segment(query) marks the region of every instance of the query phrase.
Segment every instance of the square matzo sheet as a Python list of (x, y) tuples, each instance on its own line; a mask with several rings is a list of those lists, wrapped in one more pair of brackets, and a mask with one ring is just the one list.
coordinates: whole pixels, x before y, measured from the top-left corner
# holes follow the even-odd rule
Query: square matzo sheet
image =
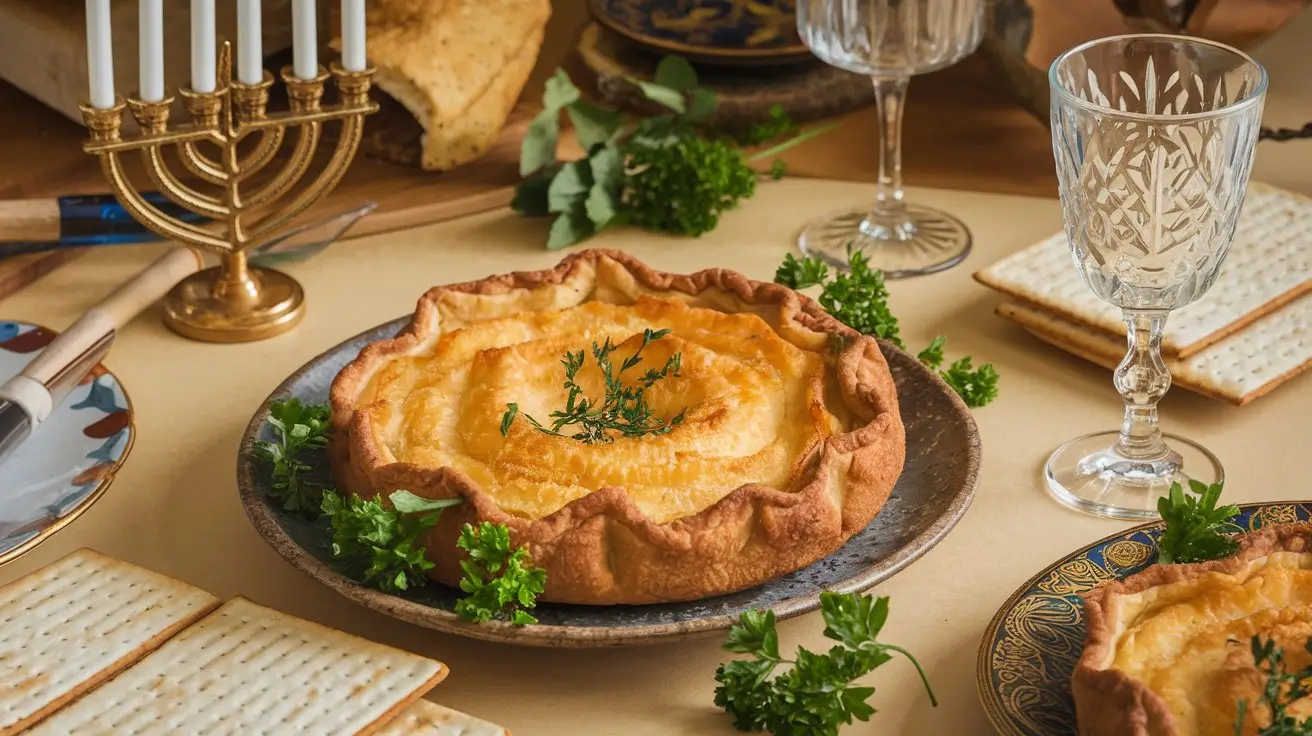
[[(1211, 289), (1199, 301), (1171, 313), (1165, 328), (1163, 352), (1170, 356), (1189, 357), (1312, 290), (1312, 199), (1259, 183), (1250, 183), (1233, 244)], [(1064, 231), (973, 274), (985, 285), (1071, 321), (1081, 323), (1111, 335), (1124, 336), (1127, 331), (1120, 310), (1096, 296), (1076, 270)]]

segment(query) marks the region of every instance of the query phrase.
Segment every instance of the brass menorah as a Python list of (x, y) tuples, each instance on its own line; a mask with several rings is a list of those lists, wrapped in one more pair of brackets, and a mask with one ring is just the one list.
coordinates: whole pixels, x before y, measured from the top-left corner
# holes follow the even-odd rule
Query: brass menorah
[[(304, 293), (298, 282), (280, 271), (248, 265), (245, 250), (266, 241), (338, 184), (355, 154), (362, 135), (364, 116), (379, 109), (369, 98), (373, 68), (350, 72), (334, 62), (330, 73), (321, 66), (313, 79), (295, 78), (290, 66), (281, 70), (290, 109), (270, 114), (267, 110), (273, 78), (267, 70), (259, 84), (232, 82), (230, 43), (224, 42), (219, 50), (218, 79), (213, 93), (179, 89), (192, 122), (169, 128), (170, 96), (157, 101), (118, 98), (113, 108), (80, 107), (91, 136), (83, 150), (96, 155), (117, 199), (134, 218), (163, 238), (220, 254), (221, 265), (198, 272), (178, 284), (165, 299), (165, 323), (177, 333), (193, 339), (221, 342), (242, 342), (272, 337), (293, 328), (304, 315)], [(173, 202), (209, 222), (188, 222), (168, 215), (147, 201), (126, 176), (121, 154), (139, 151), (151, 184)], [(301, 184), (312, 163), (326, 122), (342, 121), (336, 148), (317, 176)], [(201, 192), (178, 177), (165, 159), (165, 149), (173, 145), (184, 169), (215, 193)], [(296, 135), (281, 169), (252, 183), (252, 178), (275, 159), (291, 128)], [(121, 137), (122, 114), (125, 106), (141, 128), (138, 136)], [(321, 105), (327, 79), (333, 77), (340, 97), (336, 105)], [(217, 159), (200, 148), (202, 143), (218, 148)]]

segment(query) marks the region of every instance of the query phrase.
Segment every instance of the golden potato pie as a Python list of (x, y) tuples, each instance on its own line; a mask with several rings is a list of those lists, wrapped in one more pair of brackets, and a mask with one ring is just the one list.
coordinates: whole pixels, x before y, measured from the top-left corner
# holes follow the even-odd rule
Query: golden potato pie
[[(332, 387), (333, 431), (330, 453), (338, 485), (367, 497), (404, 489), (428, 498), (461, 497), (465, 503), (448, 509), (428, 539), (434, 578), (451, 585), (460, 578), (455, 540), (463, 523), (503, 522), (548, 576), (544, 600), (594, 604), (641, 603), (697, 599), (753, 586), (817, 561), (869, 524), (886, 501), (903, 467), (905, 442), (893, 380), (876, 341), (847, 328), (793, 290), (716, 268), (686, 276), (658, 272), (620, 251), (588, 250), (567, 258), (553, 269), (434, 288), (421, 298), (410, 324), (393, 339), (370, 344), (339, 374)], [(557, 428), (552, 418), (625, 390), (641, 422), (584, 433), (578, 425)]]
[[(1270, 527), (1248, 535), (1234, 556), (1212, 562), (1154, 566), (1123, 581), (1107, 584), (1091, 592), (1085, 601), (1086, 643), (1072, 680), (1080, 736), (1234, 736), (1241, 700), (1246, 712), (1242, 735), (1251, 736), (1270, 721), (1268, 709), (1259, 701), (1268, 678), (1254, 660), (1251, 643), (1255, 634), (1282, 647), (1288, 672), (1296, 672), (1312, 662), (1305, 646), (1312, 634), (1312, 524), (1291, 524)], [(1291, 705), (1287, 713), (1301, 719), (1312, 715), (1312, 699), (1304, 698)]]

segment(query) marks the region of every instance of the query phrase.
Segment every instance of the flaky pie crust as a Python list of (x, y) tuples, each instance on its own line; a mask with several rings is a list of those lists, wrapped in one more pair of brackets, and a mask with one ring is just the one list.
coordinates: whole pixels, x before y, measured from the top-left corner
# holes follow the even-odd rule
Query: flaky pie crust
[[(588, 249), (570, 256), (553, 269), (499, 275), (476, 281), (433, 288), (421, 297), (411, 322), (395, 338), (370, 344), (337, 375), (331, 390), (333, 434), (328, 448), (337, 485), (367, 498), (403, 489), (430, 499), (460, 497), (465, 503), (447, 509), (427, 540), (433, 578), (452, 586), (461, 578), (455, 541), (464, 523), (495, 522), (509, 527), (513, 543), (527, 547), (534, 563), (548, 572), (543, 600), (585, 604), (649, 603), (698, 599), (747, 588), (801, 568), (837, 550), (851, 536), (867, 526), (887, 500), (905, 462), (905, 438), (893, 380), (877, 342), (839, 323), (811, 300), (777, 284), (752, 281), (730, 270), (709, 269), (686, 276), (655, 271), (627, 253)], [(764, 318), (779, 335), (829, 356), (826, 371), (838, 386), (834, 396), (852, 420), (851, 428), (825, 438), (805, 460), (801, 481), (790, 491), (754, 484), (744, 484), (695, 514), (660, 523), (644, 514), (622, 488), (606, 487), (576, 499), (538, 520), (509, 515), (466, 474), (450, 467), (429, 467), (385, 460), (369, 418), (372, 405), (359, 400), (374, 375), (390, 362), (433, 343), (445, 330), (517, 312), (561, 310), (590, 300), (629, 305), (642, 296), (658, 296), (725, 312), (753, 312)]]
[[(1086, 630), (1085, 647), (1071, 678), (1080, 736), (1179, 736), (1181, 732), (1165, 700), (1140, 680), (1112, 666), (1123, 631), (1117, 613), (1118, 598), (1137, 595), (1161, 586), (1196, 581), (1212, 573), (1235, 575), (1277, 553), (1312, 553), (1312, 523), (1294, 523), (1267, 527), (1244, 536), (1235, 555), (1218, 560), (1191, 564), (1158, 564), (1120, 581), (1104, 584), (1085, 595), (1084, 615)], [(1249, 640), (1236, 641), (1223, 666), (1228, 671), (1242, 671), (1244, 690), (1258, 687), (1253, 675)], [(1287, 615), (1271, 615), (1273, 623), (1286, 630), (1308, 630), (1305, 612), (1287, 611)], [(1250, 710), (1244, 733), (1253, 734), (1258, 724)], [(1233, 733), (1233, 722), (1216, 724), (1218, 732)], [(1303, 644), (1300, 640), (1286, 651), (1296, 657)], [(1273, 631), (1257, 631), (1259, 635), (1274, 636)]]

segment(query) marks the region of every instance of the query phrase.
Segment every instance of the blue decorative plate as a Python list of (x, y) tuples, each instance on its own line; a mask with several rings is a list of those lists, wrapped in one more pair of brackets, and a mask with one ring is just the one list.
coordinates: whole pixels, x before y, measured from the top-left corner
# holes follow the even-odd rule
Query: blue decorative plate
[[(0, 564), (7, 563), (31, 550), (89, 508), (109, 486), (132, 446), (134, 435), (132, 407), (119, 381), (99, 364), (69, 396), (0, 467)], [(26, 323), (0, 321), (0, 383), (18, 374), (37, 353), (54, 339), (56, 332)]]
[(775, 62), (788, 63), (809, 57), (810, 53), (798, 36), (794, 0), (599, 0), (591, 0), (592, 13), (602, 25), (639, 44), (659, 52), (676, 53), (695, 61), (718, 63), (754, 63)]
[[(977, 665), (977, 682), (982, 703), (995, 729), (1003, 736), (1075, 736), (1077, 732), (1070, 680), (1083, 647), (1085, 632), (1081, 595), (1103, 583), (1124, 578), (1148, 568), (1155, 559), (1156, 540), (1161, 530), (1160, 521), (1108, 536), (1052, 564), (1030, 579), (1006, 601), (989, 625), (982, 640)], [(1235, 523), (1249, 532), (1268, 525), (1307, 521), (1312, 517), (1312, 502), (1274, 502), (1243, 505)]]
[[(649, 605), (594, 606), (544, 603), (533, 609), (541, 624), (521, 627), (495, 621), (476, 625), (462, 620), (453, 612), (460, 591), (435, 583), (396, 596), (350, 581), (332, 566), (331, 531), (323, 520), (310, 521), (271, 502), (266, 492), (269, 481), (267, 466), (255, 458), (254, 442), (274, 439), (267, 425), (268, 402), (258, 408), (243, 437), (238, 454), (238, 486), (243, 507), (259, 534), (294, 566), (353, 601), (393, 617), (441, 631), (486, 640), (539, 646), (579, 648), (657, 643), (719, 632), (734, 624), (745, 610), (770, 609), (780, 620), (818, 609), (820, 591), (866, 591), (905, 567), (935, 545), (953, 528), (973, 499), (980, 461), (979, 435), (968, 411), (954, 393), (913, 357), (884, 343), (883, 350), (898, 390), (906, 432), (907, 452), (904, 468), (888, 502), (872, 522), (835, 553), (803, 569), (751, 589), (697, 601)], [(309, 362), (274, 390), (272, 398), (295, 396), (306, 402), (326, 403), (333, 378), (366, 344), (391, 337), (409, 322), (409, 318), (388, 323), (351, 338)]]

